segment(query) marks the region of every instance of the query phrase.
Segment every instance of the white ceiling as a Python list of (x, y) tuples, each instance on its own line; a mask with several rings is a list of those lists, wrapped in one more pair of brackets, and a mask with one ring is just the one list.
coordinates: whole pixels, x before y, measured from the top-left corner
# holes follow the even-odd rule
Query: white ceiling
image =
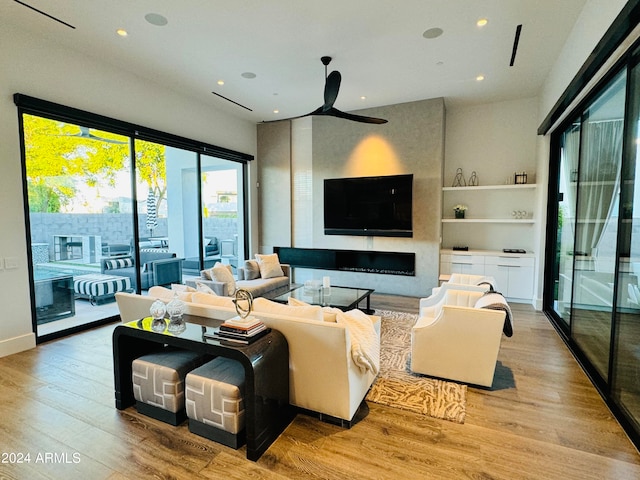
[[(342, 85), (335, 107), (347, 111), (444, 96), (448, 104), (485, 103), (537, 95), (586, 0), (194, 0), (20, 0), (77, 28), (73, 29), (11, 0), (0, 3), (0, 24), (8, 22), (66, 46), (166, 86), (235, 115), (257, 122), (302, 115), (323, 104), (324, 68), (319, 59), (325, 54), (334, 58), (329, 68), (341, 71)], [(144, 20), (147, 13), (161, 14), (169, 20), (166, 26), (155, 26)], [(516, 28), (523, 25), (514, 66), (509, 67)], [(424, 39), (423, 32), (436, 26), (445, 32), (436, 39)], [(211, 94), (212, 90), (249, 108), (251, 112)], [(126, 39), (115, 34), (118, 27), (129, 31)], [(481, 28), (475, 24), (479, 18), (488, 18), (488, 24)], [(254, 80), (241, 77), (243, 71), (256, 73)], [(478, 74), (486, 77), (481, 83), (475, 80)]]

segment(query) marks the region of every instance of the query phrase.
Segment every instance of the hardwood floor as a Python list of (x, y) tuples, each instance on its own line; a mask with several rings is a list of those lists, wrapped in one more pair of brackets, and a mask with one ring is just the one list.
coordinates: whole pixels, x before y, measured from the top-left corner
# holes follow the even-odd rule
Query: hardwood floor
[[(348, 430), (300, 414), (258, 462), (247, 461), (245, 448), (236, 451), (190, 434), (186, 425), (173, 427), (138, 414), (133, 407), (121, 412), (114, 407), (111, 341), (112, 324), (42, 345), (32, 350), (0, 359), (0, 456), (0, 478), (19, 479), (247, 479), (370, 479), (374, 478), (493, 479), (640, 479), (640, 456), (545, 317), (528, 306), (512, 304), (515, 322), (514, 337), (503, 338), (496, 378), (492, 390), (468, 387), (466, 423), (457, 424), (370, 403), (365, 417)], [(372, 308), (417, 312), (418, 299), (374, 294)], [(16, 463), (13, 454), (30, 454), (30, 463)]]

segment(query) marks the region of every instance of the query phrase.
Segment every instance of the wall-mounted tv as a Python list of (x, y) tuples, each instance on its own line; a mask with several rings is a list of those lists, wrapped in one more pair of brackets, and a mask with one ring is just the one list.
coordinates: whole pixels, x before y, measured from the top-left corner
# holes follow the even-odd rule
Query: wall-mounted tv
[(412, 237), (412, 200), (413, 174), (401, 175), (324, 179), (324, 232), (328, 235), (342, 235)]

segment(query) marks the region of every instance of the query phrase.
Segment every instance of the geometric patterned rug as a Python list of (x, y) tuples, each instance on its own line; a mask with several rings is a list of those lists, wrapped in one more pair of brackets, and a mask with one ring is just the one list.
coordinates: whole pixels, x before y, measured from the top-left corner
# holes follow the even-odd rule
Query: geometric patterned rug
[(381, 317), (380, 372), (366, 397), (368, 401), (406, 410), (458, 423), (464, 423), (466, 414), (466, 400), (467, 386), (412, 373), (410, 369), (411, 339), (411, 328), (417, 319), (417, 314), (379, 310), (375, 313)]

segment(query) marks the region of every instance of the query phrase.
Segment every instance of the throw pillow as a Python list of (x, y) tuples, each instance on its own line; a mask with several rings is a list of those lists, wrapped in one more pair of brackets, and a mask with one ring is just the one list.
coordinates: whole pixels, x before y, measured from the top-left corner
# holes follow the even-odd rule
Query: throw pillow
[(313, 321), (323, 321), (323, 314), (320, 306), (291, 306), (274, 302), (263, 297), (259, 297), (253, 300), (253, 312), (257, 315), (263, 313), (293, 317)]
[(260, 270), (259, 263), (255, 260), (246, 260), (244, 266), (244, 280), (252, 280), (260, 278)]
[(218, 262), (214, 266), (210, 271), (211, 272), (212, 280), (226, 284), (226, 289), (229, 296), (234, 295), (236, 291), (236, 284), (232, 272), (230, 265), (224, 265)]
[(159, 286), (153, 286), (149, 288), (148, 293), (149, 297), (155, 298), (163, 300), (171, 300), (173, 297), (173, 293), (171, 289), (165, 287)]
[(181, 293), (188, 292), (194, 292), (197, 290), (196, 289), (187, 285), (181, 284), (171, 284), (171, 290), (175, 292)]
[(279, 259), (277, 254), (256, 254), (255, 257), (258, 263), (260, 272), (260, 276), (265, 279), (273, 278), (285, 275), (280, 264)]
[(196, 286), (196, 290), (199, 292), (208, 294), (213, 295), (217, 295), (209, 286), (199, 281), (195, 281)]
[(192, 294), (192, 302), (194, 303), (207, 305), (219, 307), (224, 307), (233, 310), (235, 313), (235, 306), (231, 297), (227, 297), (215, 295), (211, 295), (206, 293), (200, 292), (196, 292)]

